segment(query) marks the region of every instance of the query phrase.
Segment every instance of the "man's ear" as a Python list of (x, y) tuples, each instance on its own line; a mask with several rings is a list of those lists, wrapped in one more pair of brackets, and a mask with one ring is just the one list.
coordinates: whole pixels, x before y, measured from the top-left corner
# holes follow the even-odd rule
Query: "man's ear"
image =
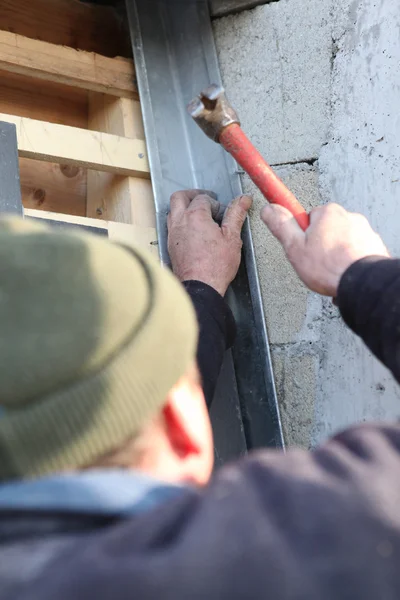
[(165, 424), (171, 448), (180, 459), (183, 459), (190, 454), (198, 454), (200, 450), (199, 445), (190, 433), (191, 427), (188, 428), (184, 416), (180, 412), (176, 405), (173, 401), (166, 404), (163, 409)]
[(214, 452), (210, 420), (202, 388), (197, 378), (190, 374), (180, 379), (178, 383), (171, 389), (163, 409), (164, 431), (169, 447), (169, 454), (174, 456), (180, 473), (181, 480), (187, 480), (199, 485), (206, 484), (212, 474)]

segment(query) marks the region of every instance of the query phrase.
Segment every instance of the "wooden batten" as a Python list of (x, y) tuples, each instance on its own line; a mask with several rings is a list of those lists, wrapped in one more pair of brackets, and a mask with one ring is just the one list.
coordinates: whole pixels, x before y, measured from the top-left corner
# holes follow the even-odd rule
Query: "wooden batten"
[(0, 71), (0, 113), (4, 113), (82, 128), (87, 128), (88, 118), (88, 95), (87, 91), (37, 79), (25, 77), (18, 74)]
[(109, 221), (102, 221), (85, 217), (84, 218), (75, 216), (37, 210), (25, 209), (24, 212), (27, 217), (59, 222), (65, 224), (89, 226), (98, 229), (103, 229), (107, 231), (108, 237), (111, 241), (127, 245), (137, 245), (147, 250), (158, 257), (158, 253), (157, 234), (155, 228), (145, 227)]
[(0, 120), (15, 124), (17, 129), (18, 151), (21, 157), (79, 166), (117, 174), (149, 178), (149, 167), (147, 159), (145, 142), (99, 132), (91, 132), (86, 130), (10, 115), (0, 114)]
[[(113, 174), (88, 171), (87, 188), (87, 216), (92, 217), (98, 217), (109, 220), (133, 224), (146, 227), (155, 227), (154, 198), (150, 182), (133, 177), (123, 177)], [(126, 138), (144, 137), (143, 123), (139, 103), (127, 98), (114, 98), (101, 94), (91, 93), (89, 97), (89, 128), (94, 130), (125, 137)]]
[(0, 29), (27, 37), (77, 49), (93, 52), (109, 57), (121, 56), (126, 57), (131, 57), (131, 46), (126, 27), (127, 20), (111, 7), (91, 4), (74, 0), (0, 0)]
[(88, 90), (102, 92), (120, 97), (138, 97), (134, 76), (133, 62), (129, 59), (119, 58), (113, 59), (96, 54), (77, 50), (31, 39), (0, 30), (0, 69), (9, 72)]
[(54, 163), (48, 163), (30, 159), (20, 158), (20, 174), (22, 201), (25, 208), (62, 213), (78, 216), (86, 216), (87, 183), (87, 171), (79, 167)]

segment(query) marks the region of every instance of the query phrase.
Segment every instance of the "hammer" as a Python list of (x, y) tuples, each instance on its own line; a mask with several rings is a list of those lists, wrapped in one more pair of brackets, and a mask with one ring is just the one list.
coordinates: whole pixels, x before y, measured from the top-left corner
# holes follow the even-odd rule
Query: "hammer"
[(278, 177), (247, 137), (241, 128), (238, 116), (227, 100), (224, 90), (221, 86), (213, 84), (201, 92), (188, 106), (188, 112), (208, 137), (220, 144), (227, 150), (249, 176), (269, 202), (282, 206), (289, 210), (304, 231), (309, 227), (309, 216), (296, 198)]

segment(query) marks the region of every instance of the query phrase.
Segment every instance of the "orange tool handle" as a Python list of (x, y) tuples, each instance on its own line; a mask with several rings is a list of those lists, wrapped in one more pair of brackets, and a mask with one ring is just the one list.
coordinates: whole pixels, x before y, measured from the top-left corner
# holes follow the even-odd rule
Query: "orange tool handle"
[(289, 210), (304, 232), (309, 227), (309, 216), (305, 210), (296, 198), (274, 172), (249, 140), (239, 125), (235, 123), (224, 128), (219, 136), (219, 142), (234, 158), (249, 176), (265, 197), (269, 202), (282, 206)]

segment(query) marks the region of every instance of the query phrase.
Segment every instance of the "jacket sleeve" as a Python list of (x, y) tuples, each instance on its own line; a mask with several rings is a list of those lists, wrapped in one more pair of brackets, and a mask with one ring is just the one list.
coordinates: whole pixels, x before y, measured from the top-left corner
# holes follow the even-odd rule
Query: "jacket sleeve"
[(372, 352), (389, 368), (396, 379), (400, 383), (400, 259), (387, 259), (377, 256), (371, 256), (358, 261), (350, 266), (342, 277), (339, 287), (337, 301), (344, 321), (356, 334), (360, 336)]
[(208, 285), (199, 281), (187, 281), (183, 284), (192, 300), (197, 315), (199, 326), (199, 340), (197, 356), (198, 365), (202, 379), (204, 392), (208, 407), (210, 407), (216, 387), (217, 382), (224, 358), (225, 351), (233, 345), (236, 333), (236, 327), (233, 315), (228, 305), (221, 295)]

